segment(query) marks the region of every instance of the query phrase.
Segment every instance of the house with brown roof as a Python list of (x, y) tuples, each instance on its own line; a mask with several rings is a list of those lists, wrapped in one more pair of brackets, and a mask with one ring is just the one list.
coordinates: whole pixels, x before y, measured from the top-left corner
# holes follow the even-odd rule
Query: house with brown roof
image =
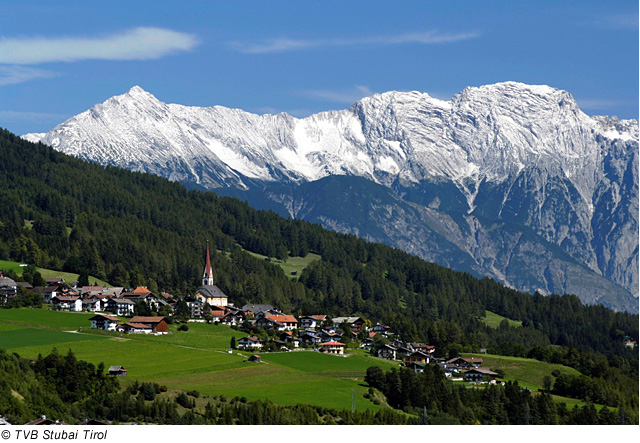
[(394, 360), (396, 359), (396, 356), (397, 348), (391, 345), (387, 344), (378, 349), (377, 356), (382, 358)]
[(118, 327), (119, 331), (132, 334), (150, 334), (153, 330), (151, 326), (146, 324), (133, 322), (131, 321)]
[(309, 315), (300, 317), (300, 326), (303, 328), (315, 328), (319, 326), (326, 320), (327, 316), (325, 315)]
[(135, 316), (131, 318), (130, 323), (143, 324), (151, 327), (151, 333), (158, 334), (168, 334), (168, 324), (164, 316)]
[(81, 297), (76, 295), (57, 295), (51, 298), (51, 302), (52, 306), (59, 310), (68, 311), (81, 312), (83, 305)]
[(96, 329), (109, 330), (113, 331), (117, 330), (118, 324), (120, 320), (117, 318), (109, 315), (103, 314), (99, 314), (90, 318), (91, 324), (91, 328)]
[(465, 381), (469, 382), (473, 382), (494, 380), (498, 375), (497, 373), (492, 371), (486, 367), (476, 367), (461, 371), (464, 376)]
[(227, 312), (224, 316), (219, 319), (219, 323), (233, 326), (238, 325), (244, 321), (244, 317), (239, 313)]
[(167, 303), (154, 294), (145, 287), (140, 286), (133, 290), (133, 291), (121, 293), (120, 297), (126, 299), (133, 301), (134, 303), (142, 301), (146, 303), (153, 311), (157, 311), (160, 306)]
[(483, 360), (482, 358), (470, 358), (456, 357), (446, 361), (446, 365), (451, 365), (460, 368), (465, 368), (478, 367), (482, 364)]
[(249, 337), (244, 337), (238, 340), (237, 346), (241, 349), (261, 349), (263, 346), (263, 340), (255, 336), (247, 336)]
[(410, 365), (408, 364), (415, 363), (428, 364), (430, 360), (430, 356), (427, 354), (423, 352), (419, 351), (415, 351), (409, 355), (406, 356), (404, 360), (405, 365)]

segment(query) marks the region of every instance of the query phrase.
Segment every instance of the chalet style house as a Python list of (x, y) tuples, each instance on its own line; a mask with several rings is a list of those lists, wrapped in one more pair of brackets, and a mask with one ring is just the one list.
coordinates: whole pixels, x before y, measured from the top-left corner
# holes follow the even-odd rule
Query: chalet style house
[(4, 302), (10, 298), (17, 296), (17, 285), (15, 281), (7, 277), (2, 277), (0, 274), (0, 302)]
[(329, 341), (321, 344), (319, 351), (323, 353), (331, 354), (344, 355), (344, 350), (345, 344), (335, 341)]
[(471, 367), (478, 368), (482, 364), (483, 360), (482, 358), (468, 358), (456, 357), (446, 361), (446, 364), (459, 368), (473, 368)]
[(363, 330), (364, 324), (365, 323), (363, 319), (359, 317), (337, 317), (332, 319), (335, 326), (339, 326), (341, 324), (346, 323), (350, 326), (353, 331), (357, 333)]
[(257, 337), (253, 336), (248, 336), (250, 337), (245, 337), (238, 340), (238, 348), (243, 349), (259, 349), (263, 347), (263, 341)]
[(304, 316), (300, 317), (300, 326), (305, 329), (310, 328), (315, 328), (319, 326), (326, 320), (327, 316), (325, 315), (311, 315), (309, 316)]
[(91, 322), (91, 328), (97, 329), (108, 330), (114, 331), (117, 330), (118, 324), (120, 320), (118, 318), (108, 315), (104, 314), (100, 314), (94, 316), (89, 319)]
[(292, 315), (288, 315), (284, 314), (280, 315), (263, 313), (256, 321), (256, 326), (266, 329), (274, 329), (278, 331), (291, 330), (297, 329), (298, 322), (296, 318)]

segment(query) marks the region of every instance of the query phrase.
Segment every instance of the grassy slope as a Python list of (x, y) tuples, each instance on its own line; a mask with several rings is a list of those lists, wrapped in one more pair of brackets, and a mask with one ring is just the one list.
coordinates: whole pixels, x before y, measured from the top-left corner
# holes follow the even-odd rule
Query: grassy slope
[[(352, 389), (356, 390), (356, 408), (361, 409), (380, 409), (362, 396), (368, 391), (362, 379), (367, 368), (375, 364), (385, 370), (398, 364), (370, 356), (361, 350), (354, 350), (350, 357), (340, 357), (303, 350), (286, 353), (262, 353), (262, 363), (251, 363), (243, 361), (252, 353), (236, 351), (232, 354), (226, 353), (231, 337), (242, 338), (244, 334), (221, 325), (190, 323), (188, 332), (178, 332), (175, 325), (171, 325), (172, 334), (164, 336), (130, 335), (101, 331), (90, 330), (88, 319), (94, 314), (25, 309), (0, 310), (0, 346), (25, 357), (35, 358), (39, 353), (45, 355), (55, 347), (63, 354), (72, 349), (77, 357), (97, 364), (103, 361), (106, 366), (121, 365), (128, 369), (130, 375), (121, 381), (126, 385), (137, 379), (151, 381), (167, 385), (169, 389), (190, 390), (195, 389), (204, 394), (246, 397), (250, 400), (267, 398), (277, 403), (286, 404), (303, 403), (341, 409), (351, 407)], [(542, 378), (556, 369), (563, 373), (577, 375), (577, 371), (571, 368), (524, 358), (479, 354), (463, 354), (483, 358), (483, 366), (505, 371), (505, 380), (515, 380), (535, 392), (542, 387)], [(578, 400), (556, 397), (571, 407), (585, 404)], [(71, 333), (79, 328), (84, 328), (82, 333)]]
[[(279, 265), (285, 273), (285, 275), (291, 279), (295, 279), (299, 277), (302, 272), (302, 270), (312, 262), (321, 259), (320, 255), (310, 253), (304, 257), (291, 257), (286, 260), (286, 262), (283, 262), (274, 258), (271, 259), (272, 262)], [(262, 259), (266, 259), (266, 256), (249, 251), (244, 251), (255, 257)], [(297, 271), (297, 276), (292, 276), (291, 273), (293, 271)]]
[(494, 313), (490, 311), (485, 311), (486, 315), (483, 319), (484, 323), (488, 326), (492, 328), (497, 329), (502, 320), (507, 319), (509, 323), (509, 326), (516, 327), (521, 327), (523, 322), (512, 320)]
[[(43, 278), (50, 278), (61, 277), (65, 279), (65, 282), (78, 281), (79, 274), (58, 271), (41, 268), (37, 268)], [(12, 270), (21, 277), (22, 275), (23, 269), (18, 262), (0, 260), (0, 269), (7, 270)], [(107, 282), (100, 280), (93, 276), (89, 276), (89, 281), (91, 284), (98, 283), (98, 285), (109, 286)]]
[[(203, 324), (189, 324), (189, 332), (177, 332), (172, 324), (172, 334), (164, 336), (127, 335), (88, 329), (91, 314), (71, 313), (29, 309), (0, 310), (0, 346), (25, 357), (34, 358), (39, 354), (48, 354), (54, 346), (62, 354), (72, 349), (78, 358), (97, 364), (103, 361), (106, 366), (121, 365), (128, 369), (128, 377), (120, 380), (126, 385), (136, 380), (147, 380), (167, 385), (169, 389), (196, 390), (209, 395), (245, 396), (250, 400), (267, 398), (277, 403), (286, 404), (303, 403), (334, 408), (351, 408), (352, 389), (356, 390), (356, 407), (361, 410), (366, 409), (376, 410), (380, 408), (363, 397), (368, 388), (364, 385), (363, 378), (367, 367), (376, 364), (386, 370), (395, 364), (368, 356), (359, 350), (351, 357), (330, 356), (311, 351), (298, 351), (287, 353), (262, 353), (263, 363), (244, 362), (250, 353), (239, 352), (225, 353), (232, 335), (238, 339), (245, 335), (226, 327)], [(76, 330), (83, 326), (83, 333), (64, 332)]]
[[(573, 368), (558, 364), (553, 364), (531, 359), (496, 355), (476, 354), (463, 354), (464, 357), (479, 357), (483, 359), (483, 366), (493, 369), (502, 369), (505, 374), (505, 381), (517, 381), (520, 385), (529, 389), (534, 393), (543, 388), (543, 377), (546, 375), (552, 376), (551, 372), (557, 369), (562, 373), (573, 375), (581, 374)], [(557, 401), (566, 403), (569, 410), (576, 405), (581, 406), (587, 404), (580, 400), (553, 395), (554, 399)], [(594, 404), (597, 410), (601, 409), (603, 405)]]

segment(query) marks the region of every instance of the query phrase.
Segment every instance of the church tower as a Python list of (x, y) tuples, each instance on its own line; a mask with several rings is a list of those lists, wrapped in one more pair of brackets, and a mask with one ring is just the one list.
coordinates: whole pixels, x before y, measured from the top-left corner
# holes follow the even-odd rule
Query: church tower
[(210, 261), (209, 246), (208, 242), (207, 241), (206, 254), (206, 259), (204, 271), (202, 281), (202, 285), (205, 286), (210, 286), (214, 285), (214, 283), (212, 269)]

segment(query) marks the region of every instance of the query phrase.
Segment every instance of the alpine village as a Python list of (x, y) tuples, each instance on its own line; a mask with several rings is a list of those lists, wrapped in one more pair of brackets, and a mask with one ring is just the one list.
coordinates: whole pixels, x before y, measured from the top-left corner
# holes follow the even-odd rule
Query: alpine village
[(492, 280), (449, 270), (393, 248), (324, 229), (317, 225), (252, 209), (242, 201), (196, 190), (150, 175), (91, 164), (26, 141), (2, 129), (0, 136), (0, 270), (0, 424), (417, 424), (638, 424), (638, 315), (614, 311), (601, 305), (585, 305), (572, 295), (533, 295), (508, 288)]

